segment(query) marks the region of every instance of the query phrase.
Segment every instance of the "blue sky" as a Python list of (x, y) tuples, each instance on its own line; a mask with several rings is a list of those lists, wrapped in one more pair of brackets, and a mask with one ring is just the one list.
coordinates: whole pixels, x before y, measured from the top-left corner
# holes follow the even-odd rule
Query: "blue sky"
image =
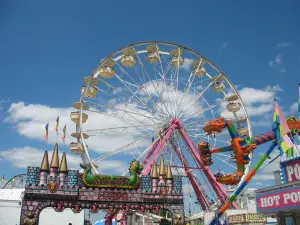
[[(184, 2), (158, 1), (145, 2), (140, 1), (62, 1), (47, 2), (36, 1), (16, 2), (0, 1), (0, 74), (1, 78), (0, 101), (0, 129), (1, 141), (0, 152), (1, 156), (0, 173), (8, 177), (25, 171), (24, 166), (17, 165), (19, 160), (24, 160), (27, 151), (33, 148), (40, 149), (51, 148), (36, 137), (30, 137), (19, 128), (21, 122), (28, 122), (29, 116), (20, 121), (21, 113), (28, 113), (36, 117), (40, 116), (35, 107), (45, 110), (49, 106), (55, 109), (71, 107), (71, 103), (79, 100), (83, 77), (87, 76), (100, 60), (113, 51), (133, 42), (152, 40), (159, 40), (177, 43), (195, 50), (208, 58), (227, 74), (230, 79), (244, 95), (255, 94), (256, 98), (269, 96), (270, 100), (261, 106), (253, 100), (250, 107), (257, 114), (251, 119), (259, 125), (253, 127), (253, 133), (257, 134), (272, 129), (265, 122), (271, 119), (272, 110), (261, 113), (255, 107), (263, 108), (272, 102), (273, 97), (279, 97), (281, 106), (287, 114), (294, 114), (292, 105), (297, 101), (297, 84), (299, 80), (300, 58), (299, 25), (300, 17), (299, 13), (300, 5), (299, 1), (264, 1), (188, 1)], [(252, 183), (250, 187), (264, 187), (260, 179)], [(17, 104), (18, 109), (25, 107), (27, 111), (9, 110), (13, 104)], [(30, 159), (36, 158), (36, 152), (33, 152)], [(14, 119), (14, 122), (9, 122), (7, 118)], [(26, 108), (29, 104), (33, 104), (32, 108)], [(258, 148), (259, 153), (265, 148)], [(22, 151), (23, 155), (16, 156)]]

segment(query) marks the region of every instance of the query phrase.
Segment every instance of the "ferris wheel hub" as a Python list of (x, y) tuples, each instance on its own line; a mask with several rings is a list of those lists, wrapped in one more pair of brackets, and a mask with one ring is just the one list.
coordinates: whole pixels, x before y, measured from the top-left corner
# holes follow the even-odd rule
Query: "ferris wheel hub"
[(178, 129), (182, 127), (182, 126), (181, 122), (179, 118), (172, 118), (170, 121), (170, 125), (174, 127), (172, 128)]

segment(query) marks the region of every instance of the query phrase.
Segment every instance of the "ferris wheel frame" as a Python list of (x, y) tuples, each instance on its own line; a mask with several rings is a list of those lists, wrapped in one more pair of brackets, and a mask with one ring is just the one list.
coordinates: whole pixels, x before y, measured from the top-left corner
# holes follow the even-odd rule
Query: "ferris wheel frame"
[[(106, 58), (102, 60), (89, 77), (89, 79), (86, 84), (86, 87), (80, 98), (80, 102), (84, 102), (86, 93), (88, 89), (92, 84), (92, 80), (98, 76), (99, 67), (100, 68), (103, 66), (107, 59), (111, 58), (116, 61), (118, 61), (124, 56), (122, 52), (125, 48), (132, 47), (132, 48), (137, 47), (144, 46), (152, 44), (159, 45), (163, 45), (171, 47), (183, 49), (183, 52), (187, 51), (192, 54), (197, 58), (204, 59), (206, 62), (208, 64), (222, 75), (225, 80), (226, 80), (230, 87), (238, 97), (238, 99), (241, 104), (241, 109), (242, 109), (246, 119), (248, 136), (252, 138), (252, 131), (249, 117), (243, 101), (240, 95), (233, 84), (223, 71), (222, 71), (214, 64), (210, 60), (191, 49), (184, 46), (171, 43), (167, 42), (157, 41), (146, 41), (144, 42), (140, 42), (131, 44), (121, 48), (108, 55)], [(84, 151), (80, 154), (84, 165), (89, 165), (92, 169), (95, 174), (100, 174), (89, 154), (87, 144), (85, 141), (84, 135), (82, 131), (83, 119), (83, 105), (80, 106), (79, 113), (79, 124), (76, 124), (76, 132), (81, 134), (77, 139), (78, 143), (82, 143)], [(253, 153), (249, 154), (250, 162), (246, 165), (245, 169), (245, 173), (240, 182), (237, 186), (243, 181), (244, 177), (248, 174), (253, 156)], [(135, 54), (142, 54), (147, 53), (147, 49), (143, 50), (137, 50)], [(170, 53), (159, 50), (159, 54), (166, 55), (170, 55)], [(222, 91), (223, 95), (226, 97), (225, 91)], [(238, 120), (237, 116), (234, 114), (235, 120)], [(184, 59), (184, 62), (187, 62), (189, 60)]]

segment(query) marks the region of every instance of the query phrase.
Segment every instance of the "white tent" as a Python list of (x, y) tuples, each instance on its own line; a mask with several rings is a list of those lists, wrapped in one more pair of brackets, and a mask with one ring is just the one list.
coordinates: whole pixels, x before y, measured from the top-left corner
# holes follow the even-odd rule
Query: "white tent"
[[(20, 217), (21, 209), (21, 196), (25, 189), (0, 189), (0, 225), (18, 225)], [(73, 225), (84, 225), (84, 210), (80, 213), (73, 213), (69, 208), (60, 213), (55, 212), (53, 208), (46, 208), (41, 212), (39, 220), (39, 224), (44, 225), (58, 225), (56, 224), (64, 225), (68, 225), (70, 222)]]

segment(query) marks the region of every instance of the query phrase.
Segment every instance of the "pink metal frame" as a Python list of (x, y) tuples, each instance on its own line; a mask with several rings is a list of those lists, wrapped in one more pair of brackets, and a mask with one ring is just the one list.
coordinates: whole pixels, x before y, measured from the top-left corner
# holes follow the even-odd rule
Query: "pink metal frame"
[[(214, 190), (219, 200), (223, 203), (229, 198), (229, 196), (225, 188), (220, 184), (216, 180), (214, 175), (209, 167), (203, 165), (199, 154), (190, 138), (182, 125), (180, 120), (177, 118), (173, 118), (170, 122), (170, 126), (168, 130), (162, 138), (154, 143), (152, 148), (144, 160), (143, 165), (146, 166), (142, 173), (146, 175), (150, 174), (151, 169), (154, 162), (160, 155), (165, 145), (170, 138), (172, 134), (175, 130), (178, 130), (185, 141), (188, 148), (195, 159), (198, 165), (202, 170), (208, 181)], [(205, 210), (212, 205), (211, 204), (208, 198), (201, 187), (201, 184), (199, 183), (191, 172), (186, 172), (187, 175), (192, 185), (198, 200), (203, 210)], [(173, 148), (185, 168), (185, 172), (189, 166), (187, 162), (175, 144), (171, 142)], [(234, 201), (232, 204), (233, 208), (237, 208), (237, 205)]]

